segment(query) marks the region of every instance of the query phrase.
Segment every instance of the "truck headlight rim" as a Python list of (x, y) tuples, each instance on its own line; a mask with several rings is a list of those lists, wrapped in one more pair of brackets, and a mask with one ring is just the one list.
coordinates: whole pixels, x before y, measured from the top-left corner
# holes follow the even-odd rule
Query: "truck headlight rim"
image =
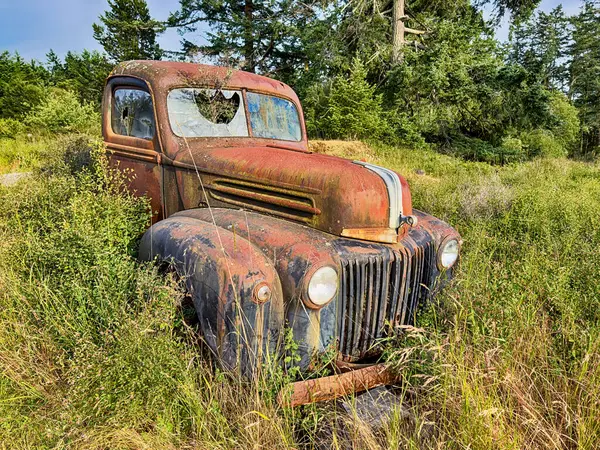
[(312, 309), (320, 309), (327, 305), (336, 297), (339, 286), (339, 278), (338, 271), (333, 267), (329, 265), (320, 266), (310, 272), (306, 278), (307, 280), (304, 292), (303, 299), (306, 306)]
[(461, 242), (458, 237), (452, 235), (445, 238), (440, 245), (437, 258), (438, 266), (439, 270), (449, 270), (455, 265), (458, 260), (460, 253)]
[(268, 283), (262, 282), (255, 286), (253, 290), (252, 301), (257, 304), (260, 305), (267, 303), (271, 299), (272, 295), (272, 290)]

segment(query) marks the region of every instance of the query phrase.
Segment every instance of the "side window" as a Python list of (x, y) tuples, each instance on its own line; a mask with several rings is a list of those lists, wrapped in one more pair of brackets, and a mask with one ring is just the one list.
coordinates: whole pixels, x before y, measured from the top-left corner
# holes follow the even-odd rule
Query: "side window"
[(132, 88), (117, 88), (114, 92), (112, 107), (112, 117), (111, 119), (113, 132), (120, 135), (128, 136), (146, 139), (153, 139), (155, 132), (155, 127), (154, 114), (151, 96), (148, 92)]

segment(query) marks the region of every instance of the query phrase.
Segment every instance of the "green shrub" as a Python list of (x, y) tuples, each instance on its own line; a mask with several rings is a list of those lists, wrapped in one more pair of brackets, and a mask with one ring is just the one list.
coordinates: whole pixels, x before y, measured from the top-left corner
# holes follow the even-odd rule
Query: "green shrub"
[(344, 139), (375, 139), (391, 134), (391, 128), (385, 119), (385, 115), (382, 104), (382, 94), (376, 94), (376, 87), (369, 84), (366, 79), (367, 72), (360, 60), (355, 60), (348, 78), (337, 76), (329, 86), (316, 85), (311, 88), (305, 101), (307, 128), (311, 136), (323, 138)]
[(567, 151), (560, 141), (556, 139), (552, 131), (541, 129), (537, 129), (521, 135), (522, 140), (527, 149), (527, 153), (529, 157), (563, 157), (567, 155)]
[(48, 74), (45, 68), (40, 64), (35, 61), (27, 62), (17, 53), (13, 55), (6, 51), (0, 52), (0, 118), (9, 118), (21, 120), (35, 107), (41, 103), (45, 96), (45, 86)]
[(571, 103), (565, 95), (559, 92), (553, 92), (551, 96), (550, 107), (551, 113), (556, 122), (551, 126), (551, 130), (556, 140), (563, 148), (566, 152), (571, 153), (575, 151), (580, 134), (581, 129), (578, 109)]
[(0, 138), (14, 138), (21, 134), (25, 131), (25, 127), (22, 122), (14, 119), (4, 119), (0, 118)]
[(506, 150), (506, 152), (513, 154), (523, 154), (523, 143), (521, 139), (514, 137), (508, 136), (503, 138), (501, 143), (501, 147)]
[(100, 116), (93, 105), (89, 103), (85, 104), (80, 103), (75, 93), (64, 89), (52, 88), (49, 92), (44, 102), (33, 109), (26, 119), (26, 124), (33, 129), (40, 132), (59, 133), (84, 132), (98, 132), (100, 127)]
[(36, 167), (47, 150), (50, 141), (45, 139), (33, 139), (17, 137), (16, 139), (10, 138), (0, 138), (0, 172), (29, 171)]
[(444, 148), (445, 152), (455, 155), (467, 160), (474, 161), (482, 161), (494, 164), (505, 164), (523, 160), (525, 156), (522, 145), (519, 145), (520, 139), (507, 139), (503, 141), (501, 146), (495, 146), (488, 142), (480, 139), (458, 135)]

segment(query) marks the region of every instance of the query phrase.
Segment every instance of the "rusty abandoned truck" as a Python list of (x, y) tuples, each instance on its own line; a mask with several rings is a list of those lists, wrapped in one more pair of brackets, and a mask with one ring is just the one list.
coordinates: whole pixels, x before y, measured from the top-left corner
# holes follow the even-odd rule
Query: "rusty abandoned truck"
[(142, 238), (139, 259), (170, 261), (184, 281), (197, 313), (203, 338), (224, 367), (252, 373), (262, 362), (281, 354), (284, 332), (291, 333), (298, 346), (300, 368), (309, 369), (313, 356), (334, 350), (338, 366), (346, 369), (361, 368), (380, 354), (379, 341), (397, 326), (413, 323), (418, 304), (430, 298), (451, 275), (459, 254), (460, 236), (450, 225), (412, 208), (410, 189), (404, 178), (393, 171), (361, 161), (352, 161), (309, 151), (301, 104), (293, 90), (283, 83), (265, 77), (221, 67), (171, 62), (135, 61), (119, 64), (108, 79), (104, 95), (103, 134), (112, 165), (131, 173), (130, 189), (137, 194), (150, 197), (154, 222)]

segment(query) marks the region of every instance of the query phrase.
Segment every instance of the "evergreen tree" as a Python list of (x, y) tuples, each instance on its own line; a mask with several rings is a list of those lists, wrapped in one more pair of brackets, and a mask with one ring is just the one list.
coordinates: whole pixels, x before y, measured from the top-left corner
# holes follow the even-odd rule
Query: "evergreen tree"
[(183, 35), (197, 32), (202, 23), (209, 24), (210, 30), (207, 34), (207, 44), (198, 44), (188, 39), (183, 40), (183, 52), (187, 56), (198, 54), (211, 58), (218, 63), (241, 68), (246, 71), (265, 73), (282, 77), (282, 73), (289, 73), (309, 62), (307, 49), (311, 44), (307, 38), (310, 34), (310, 30), (319, 22), (319, 8), (315, 0), (300, 2), (290, 0), (180, 0), (180, 10), (171, 15), (169, 22), (170, 26), (177, 27)]
[(22, 119), (36, 106), (41, 103), (45, 95), (45, 88), (48, 78), (48, 73), (45, 68), (34, 61), (28, 62), (24, 61), (19, 54), (12, 55), (6, 51), (0, 54), (0, 118)]
[(522, 66), (548, 88), (566, 88), (567, 74), (566, 56), (571, 34), (568, 20), (561, 4), (549, 13), (540, 12), (528, 19), (513, 25), (510, 37), (511, 47), (510, 61)]
[(104, 55), (96, 51), (91, 51), (85, 50), (80, 54), (69, 51), (65, 57), (64, 62), (51, 50), (47, 55), (47, 64), (50, 74), (50, 81), (53, 85), (76, 92), (81, 102), (90, 102), (98, 106), (100, 105), (104, 88), (105, 81), (113, 66)]
[(573, 42), (569, 49), (569, 55), (571, 59), (569, 70), (569, 94), (574, 103), (579, 109), (584, 134), (581, 143), (581, 152), (595, 151), (600, 145), (600, 0), (585, 0), (580, 13), (572, 19), (573, 27)]
[(495, 21), (499, 22), (508, 12), (514, 21), (519, 21), (528, 18), (540, 4), (542, 0), (478, 0), (474, 2), (476, 6), (482, 6), (490, 3), (493, 7), (495, 15)]
[(162, 58), (163, 52), (156, 40), (157, 36), (164, 31), (164, 25), (151, 18), (146, 0), (108, 0), (110, 9), (99, 17), (101, 24), (93, 24), (94, 38), (102, 45), (106, 52), (114, 62), (129, 60), (144, 59), (153, 60)]

